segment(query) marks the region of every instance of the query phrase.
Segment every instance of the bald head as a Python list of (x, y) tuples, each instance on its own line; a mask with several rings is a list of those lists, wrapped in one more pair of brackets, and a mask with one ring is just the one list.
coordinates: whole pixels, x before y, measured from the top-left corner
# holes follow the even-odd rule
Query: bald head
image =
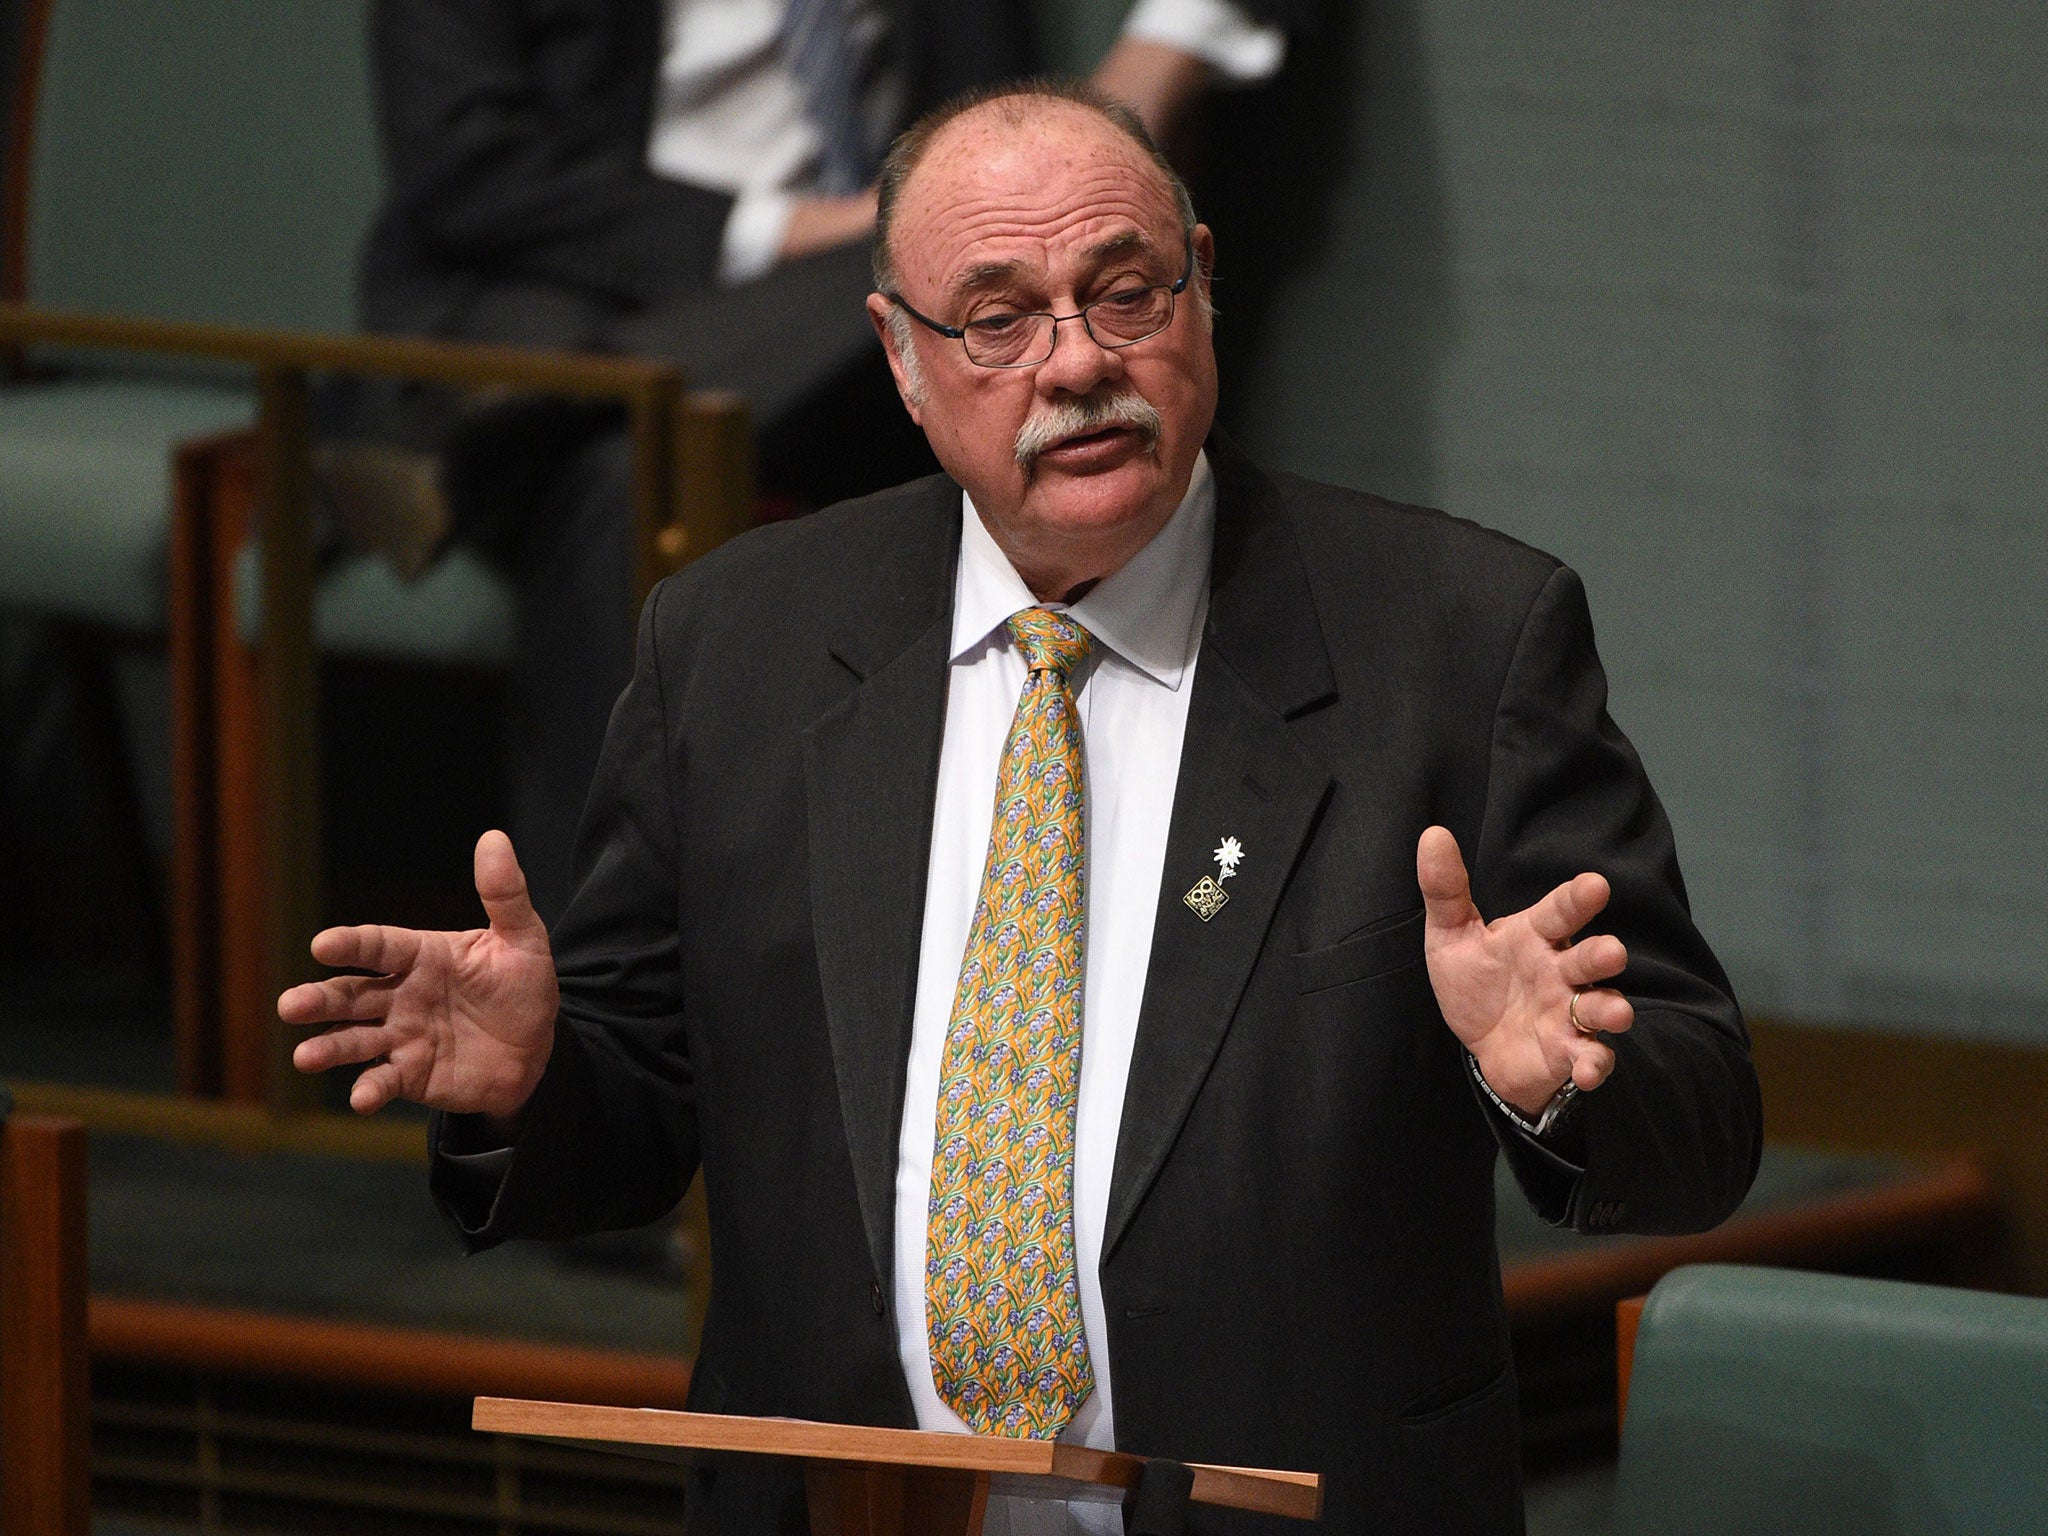
[(877, 290), (892, 294), (898, 287), (898, 265), (893, 245), (897, 209), (917, 171), (946, 142), (976, 128), (996, 138), (1023, 139), (1050, 118), (1065, 114), (1086, 114), (1121, 135), (1138, 151), (1162, 194), (1173, 203), (1184, 233), (1192, 232), (1197, 221), (1189, 190), (1132, 110), (1081, 82), (1031, 80), (969, 92), (927, 113), (895, 139), (878, 176), (877, 235), (874, 250), (874, 279)]

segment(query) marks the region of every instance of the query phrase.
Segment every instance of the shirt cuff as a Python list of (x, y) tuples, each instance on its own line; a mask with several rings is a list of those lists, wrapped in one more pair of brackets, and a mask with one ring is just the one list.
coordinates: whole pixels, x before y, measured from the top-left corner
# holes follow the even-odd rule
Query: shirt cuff
[(742, 191), (735, 200), (724, 226), (717, 279), (724, 285), (737, 285), (763, 276), (776, 265), (782, 242), (794, 209), (795, 198), (784, 191)]
[(1277, 26), (1256, 22), (1231, 0), (1137, 0), (1124, 26), (1123, 36), (1173, 47), (1204, 60), (1228, 84), (1251, 85), (1273, 78), (1286, 58), (1287, 35)]
[(466, 1153), (444, 1151), (440, 1153), (441, 1159), (452, 1167), (461, 1171), (464, 1177), (500, 1181), (511, 1166), (514, 1153), (512, 1148), (507, 1147), (478, 1152)]
[(488, 1129), (480, 1115), (443, 1115), (439, 1122), (439, 1133), (433, 1140), (433, 1153), (468, 1190), (486, 1188), (494, 1190), (511, 1167), (515, 1148), (500, 1142)]

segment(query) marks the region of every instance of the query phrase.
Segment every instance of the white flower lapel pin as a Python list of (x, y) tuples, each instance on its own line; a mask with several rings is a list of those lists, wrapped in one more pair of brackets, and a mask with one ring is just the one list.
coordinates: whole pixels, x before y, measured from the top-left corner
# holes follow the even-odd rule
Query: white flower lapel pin
[(1220, 867), (1219, 880), (1227, 880), (1237, 873), (1237, 867), (1244, 857), (1244, 851), (1238, 839), (1233, 836), (1226, 836), (1212, 855)]
[(1243, 847), (1235, 836), (1226, 836), (1212, 854), (1219, 867), (1219, 875), (1213, 879), (1205, 874), (1184, 896), (1184, 903), (1206, 924), (1230, 899), (1220, 884), (1238, 873), (1238, 866), (1245, 856)]

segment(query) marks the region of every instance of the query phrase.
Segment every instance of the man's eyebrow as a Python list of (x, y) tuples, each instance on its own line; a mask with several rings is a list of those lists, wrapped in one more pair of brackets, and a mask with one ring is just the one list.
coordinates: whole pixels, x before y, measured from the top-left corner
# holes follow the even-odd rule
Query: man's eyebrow
[[(964, 269), (946, 284), (948, 295), (958, 298), (1006, 285), (1026, 274), (1029, 270), (1023, 261), (1012, 259), (980, 263)], [(1085, 254), (1090, 264), (1098, 266), (1130, 254), (1152, 254), (1156, 243), (1142, 230), (1126, 230), (1110, 236), (1088, 248)]]
[(1024, 264), (1016, 259), (981, 263), (967, 268), (952, 278), (947, 285), (948, 294), (959, 297), (1001, 286), (1015, 279), (1026, 270)]
[(1156, 244), (1142, 230), (1127, 230), (1109, 237), (1089, 248), (1087, 254), (1091, 261), (1101, 264), (1129, 254), (1152, 254)]

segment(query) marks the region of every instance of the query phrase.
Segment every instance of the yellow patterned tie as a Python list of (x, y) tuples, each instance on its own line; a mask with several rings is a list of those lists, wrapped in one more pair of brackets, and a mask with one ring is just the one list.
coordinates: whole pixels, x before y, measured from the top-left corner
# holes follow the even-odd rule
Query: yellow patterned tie
[(1083, 747), (1069, 679), (1092, 645), (1087, 630), (1064, 615), (1030, 608), (1007, 621), (1029, 669), (999, 768), (992, 833), (942, 1062), (928, 1227), (927, 1316), (937, 1393), (978, 1433), (1052, 1439), (1094, 1388), (1080, 1306), (1074, 1247), (1074, 1151), (1083, 983), (1084, 895)]

